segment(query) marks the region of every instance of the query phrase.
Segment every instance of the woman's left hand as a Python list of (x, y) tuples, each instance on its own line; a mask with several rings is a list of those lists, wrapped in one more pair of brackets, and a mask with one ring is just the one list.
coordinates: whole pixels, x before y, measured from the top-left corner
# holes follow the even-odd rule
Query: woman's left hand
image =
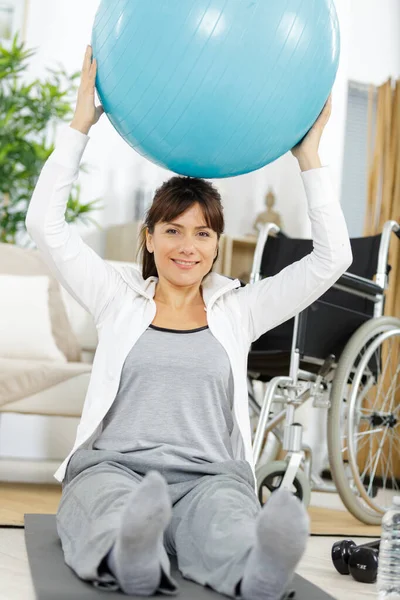
[(322, 111), (314, 124), (304, 137), (297, 145), (292, 148), (291, 152), (299, 161), (306, 156), (309, 157), (317, 156), (320, 142), (323, 131), (330, 118), (332, 107), (332, 97), (331, 93)]

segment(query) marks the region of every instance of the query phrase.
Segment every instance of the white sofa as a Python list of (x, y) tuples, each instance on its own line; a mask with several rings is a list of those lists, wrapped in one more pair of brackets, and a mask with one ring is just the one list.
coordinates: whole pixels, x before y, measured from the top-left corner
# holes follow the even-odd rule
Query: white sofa
[[(0, 416), (6, 413), (80, 418), (91, 373), (91, 366), (97, 345), (97, 333), (92, 316), (57, 282), (57, 286), (71, 327), (81, 351), (80, 360), (72, 361), (64, 359), (64, 361), (51, 360), (30, 360), (26, 357), (22, 359), (4, 355), (5, 344), (3, 339), (3, 355), (0, 350)], [(27, 250), (0, 243), (0, 275), (6, 275), (2, 280), (1, 294), (7, 293), (7, 275), (16, 274), (26, 276), (38, 274), (37, 263), (39, 257), (44, 269), (40, 274), (46, 273), (47, 266), (43, 266), (39, 252), (31, 249)], [(135, 263), (106, 260), (117, 269)], [(29, 256), (34, 256), (31, 274), (29, 270)]]

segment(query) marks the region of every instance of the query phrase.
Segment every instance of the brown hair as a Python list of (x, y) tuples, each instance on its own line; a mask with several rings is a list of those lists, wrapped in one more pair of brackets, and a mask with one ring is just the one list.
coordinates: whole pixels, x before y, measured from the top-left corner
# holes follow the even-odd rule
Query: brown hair
[[(154, 259), (154, 254), (148, 251), (146, 245), (146, 229), (153, 235), (156, 223), (163, 222), (171, 222), (197, 202), (201, 207), (207, 226), (217, 233), (218, 241), (224, 230), (224, 220), (222, 203), (220, 194), (213, 184), (203, 179), (183, 176), (174, 176), (165, 182), (157, 189), (151, 206), (146, 214), (144, 223), (140, 231), (138, 255), (141, 254), (142, 260), (142, 275), (145, 280), (151, 276), (159, 276)], [(218, 253), (213, 262), (213, 266), (218, 258)]]

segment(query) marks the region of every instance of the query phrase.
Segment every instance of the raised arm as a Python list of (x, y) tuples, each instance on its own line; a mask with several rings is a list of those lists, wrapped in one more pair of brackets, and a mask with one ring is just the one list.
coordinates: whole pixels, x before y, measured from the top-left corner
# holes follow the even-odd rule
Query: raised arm
[(300, 165), (308, 206), (308, 213), (312, 228), (313, 250), (309, 255), (285, 268), (276, 275), (238, 289), (236, 293), (239, 300), (251, 343), (265, 333), (291, 318), (311, 304), (330, 288), (350, 266), (353, 259), (347, 227), (339, 200), (334, 193), (327, 167), (322, 167), (318, 154), (319, 139), (332, 111), (330, 98), (318, 120), (302, 142), (292, 150)]
[(105, 261), (84, 242), (75, 228), (65, 221), (65, 212), (72, 185), (78, 178), (80, 161), (89, 139), (88, 133), (92, 125), (97, 122), (103, 111), (102, 107), (94, 107), (94, 90), (96, 71), (96, 61), (91, 62), (91, 48), (88, 47), (85, 57), (76, 111), (71, 125), (63, 128), (53, 152), (43, 167), (28, 208), (25, 223), (28, 232), (40, 251), (43, 259), (51, 271), (61, 284), (94, 318), (97, 323), (122, 280), (118, 271)]

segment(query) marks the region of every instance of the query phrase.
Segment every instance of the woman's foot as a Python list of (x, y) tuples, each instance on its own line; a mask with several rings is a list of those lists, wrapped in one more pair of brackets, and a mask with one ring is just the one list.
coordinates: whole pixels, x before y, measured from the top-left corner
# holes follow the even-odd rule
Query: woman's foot
[(256, 523), (256, 543), (252, 549), (245, 567), (244, 575), (240, 587), (241, 596), (245, 600), (280, 600), (292, 578), (296, 567), (305, 549), (309, 531), (309, 516), (302, 502), (290, 492), (286, 490), (277, 490), (262, 509)]
[(120, 527), (115, 543), (108, 557), (108, 566), (117, 579), (124, 593), (131, 595), (137, 595), (148, 596), (153, 595), (159, 586), (162, 574), (159, 556), (159, 546), (163, 544), (163, 535), (172, 515), (172, 509), (166, 482), (158, 472), (150, 471), (144, 478), (138, 487), (132, 492), (122, 515)]

